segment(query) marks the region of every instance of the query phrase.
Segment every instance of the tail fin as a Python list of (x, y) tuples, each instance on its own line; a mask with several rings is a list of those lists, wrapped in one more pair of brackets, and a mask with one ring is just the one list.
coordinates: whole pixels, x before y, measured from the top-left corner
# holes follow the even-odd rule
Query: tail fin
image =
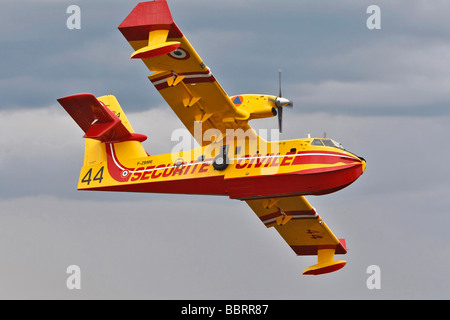
[[(114, 145), (114, 151), (117, 158), (125, 160), (144, 157), (148, 156), (141, 143), (148, 138), (144, 135), (135, 133), (117, 100), (113, 95), (104, 96), (97, 98), (91, 94), (78, 94), (58, 99), (58, 101), (85, 133), (84, 138), (86, 138), (85, 149), (84, 165), (81, 171), (80, 178), (79, 189), (86, 187), (82, 182), (86, 181), (86, 172), (91, 172), (94, 167), (99, 166), (103, 167), (108, 161), (108, 152), (105, 145)], [(88, 187), (92, 187), (91, 183), (87, 183)]]

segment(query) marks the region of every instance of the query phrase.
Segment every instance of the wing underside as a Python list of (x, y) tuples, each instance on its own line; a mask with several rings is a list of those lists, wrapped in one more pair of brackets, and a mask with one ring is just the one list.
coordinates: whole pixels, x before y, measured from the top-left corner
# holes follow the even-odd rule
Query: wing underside
[(267, 227), (274, 227), (282, 237), (297, 255), (318, 255), (318, 264), (310, 267), (304, 270), (303, 274), (320, 274), (335, 271), (341, 268), (345, 265), (345, 261), (333, 261), (334, 254), (343, 254), (347, 253), (345, 239), (338, 239), (323, 221), (315, 210), (303, 196), (289, 197), (268, 199), (246, 200), (247, 203), (260, 219)]

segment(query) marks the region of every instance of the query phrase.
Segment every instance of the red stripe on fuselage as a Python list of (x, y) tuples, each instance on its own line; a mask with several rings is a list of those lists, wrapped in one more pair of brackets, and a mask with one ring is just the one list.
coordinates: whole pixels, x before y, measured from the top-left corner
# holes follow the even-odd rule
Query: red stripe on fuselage
[(337, 167), (330, 167), (299, 171), (290, 173), (261, 176), (230, 178), (225, 180), (225, 185), (228, 191), (230, 198), (245, 199), (253, 199), (264, 198), (268, 196), (320, 195), (335, 192), (347, 186), (356, 180), (362, 173), (362, 165), (358, 163)]
[(109, 143), (105, 143), (106, 152), (107, 158), (107, 168), (110, 175), (113, 179), (119, 182), (127, 182), (130, 178), (130, 176), (129, 171), (133, 169), (126, 168), (120, 164), (115, 153), (114, 144)]
[(90, 189), (88, 188), (82, 190), (112, 191), (125, 192), (159, 193), (176, 194), (186, 194), (209, 195), (225, 195), (227, 194), (225, 189), (223, 176), (211, 176), (213, 177), (191, 178), (187, 178), (167, 181), (163, 180), (142, 183), (124, 184), (94, 188)]
[(361, 161), (354, 157), (349, 155), (345, 155), (341, 153), (326, 151), (328, 152), (318, 151), (316, 152), (298, 152), (291, 164), (291, 165), (312, 164), (335, 164), (340, 162), (345, 163), (352, 163), (356, 161)]
[[(173, 170), (169, 172), (158, 173), (158, 178), (162, 173), (163, 177), (179, 176), (181, 178), (168, 181), (151, 181), (129, 185), (112, 186), (107, 188), (120, 191), (129, 190), (139, 192), (183, 193), (228, 195), (232, 198), (247, 199), (263, 198), (269, 196), (314, 195), (325, 194), (337, 191), (347, 186), (357, 179), (363, 173), (361, 162), (352, 161), (352, 163), (336, 167), (325, 167), (272, 175), (234, 178), (224, 179), (223, 175), (211, 177), (190, 177), (184, 173), (194, 173), (195, 169), (199, 172), (206, 172), (211, 163), (189, 164), (186, 168), (169, 164), (158, 170), (167, 169)], [(133, 181), (152, 180), (153, 175), (162, 165), (135, 169), (124, 167), (117, 158), (113, 144), (106, 143), (107, 163), (108, 171), (112, 178), (119, 182), (129, 182), (131, 176)], [(302, 156), (309, 157), (312, 153), (302, 153)], [(216, 183), (220, 182), (218, 187), (211, 185), (212, 181)], [(151, 176), (147, 171), (153, 167)], [(193, 182), (193, 190), (184, 189), (189, 188)], [(328, 156), (339, 159), (341, 156)], [(286, 213), (291, 216), (296, 213)]]

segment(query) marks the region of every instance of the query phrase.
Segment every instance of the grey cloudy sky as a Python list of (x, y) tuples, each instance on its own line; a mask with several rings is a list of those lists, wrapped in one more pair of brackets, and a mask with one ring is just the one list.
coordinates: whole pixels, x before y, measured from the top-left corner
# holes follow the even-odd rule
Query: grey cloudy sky
[[(81, 130), (56, 102), (57, 98), (81, 92), (116, 95), (136, 131), (150, 136), (143, 146), (152, 154), (171, 152), (170, 134), (182, 125), (147, 79), (149, 72), (141, 62), (129, 60), (132, 50), (116, 28), (138, 2), (118, 1), (5, 0), (0, 3), (0, 177), (0, 298), (58, 298), (239, 299), (417, 299), (450, 298), (450, 243), (448, 239), (450, 198), (448, 141), (450, 120), (450, 23), (447, 16), (450, 6), (449, 1), (348, 1), (249, 0), (243, 1), (168, 0), (174, 19), (228, 93), (277, 93), (277, 69), (283, 69), (283, 95), (295, 101), (295, 108), (286, 112), (283, 139), (302, 138), (309, 133), (320, 137), (325, 131), (348, 149), (366, 158), (368, 162), (365, 174), (351, 186), (331, 195), (307, 198), (336, 235), (348, 239), (347, 267), (337, 272), (319, 277), (301, 276), (301, 270), (315, 263), (316, 257), (296, 257), (276, 232), (265, 228), (246, 204), (226, 198), (178, 195), (95, 193), (76, 191), (76, 184), (84, 150)], [(73, 264), (80, 265), (82, 272), (82, 290), (70, 292), (66, 287), (66, 267)], [(66, 9), (72, 3), (81, 7), (81, 30), (68, 30)], [(381, 30), (368, 30), (366, 9), (372, 3), (381, 7)], [(381, 270), (381, 290), (369, 290), (366, 285), (369, 265), (378, 265)], [(276, 128), (276, 118), (252, 122), (255, 128)]]

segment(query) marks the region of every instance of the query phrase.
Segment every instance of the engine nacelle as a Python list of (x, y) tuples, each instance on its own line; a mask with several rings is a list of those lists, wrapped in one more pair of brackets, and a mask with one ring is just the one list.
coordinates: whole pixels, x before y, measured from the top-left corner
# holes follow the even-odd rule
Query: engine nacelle
[(230, 98), (236, 107), (250, 114), (248, 120), (256, 119), (273, 117), (277, 115), (277, 107), (274, 101), (278, 98), (276, 96), (256, 94), (245, 94), (241, 95), (231, 96)]

